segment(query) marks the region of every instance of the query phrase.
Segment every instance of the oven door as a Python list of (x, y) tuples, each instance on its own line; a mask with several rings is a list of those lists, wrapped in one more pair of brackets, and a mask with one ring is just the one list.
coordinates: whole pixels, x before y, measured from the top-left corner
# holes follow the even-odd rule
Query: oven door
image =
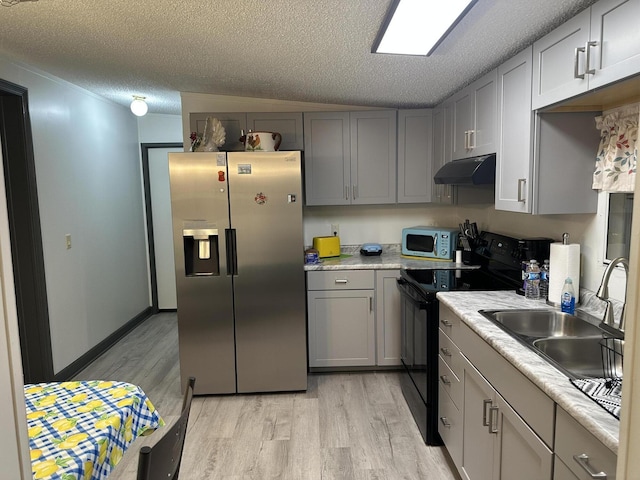
[(405, 370), (401, 382), (403, 394), (425, 441), (429, 445), (442, 445), (437, 429), (437, 414), (438, 364), (437, 360), (438, 342), (438, 304), (434, 294), (422, 291), (406, 279), (401, 278), (397, 281), (401, 296), (401, 360)]

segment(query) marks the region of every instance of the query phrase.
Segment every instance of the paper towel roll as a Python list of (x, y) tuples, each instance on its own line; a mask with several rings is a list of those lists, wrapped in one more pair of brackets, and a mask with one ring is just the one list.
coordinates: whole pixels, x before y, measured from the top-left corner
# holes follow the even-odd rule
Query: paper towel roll
[(560, 242), (555, 242), (550, 245), (550, 261), (548, 303), (558, 306), (560, 305), (561, 295), (565, 280), (568, 277), (572, 279), (574, 291), (576, 296), (576, 305), (579, 301), (580, 277), (580, 244), (564, 244)]

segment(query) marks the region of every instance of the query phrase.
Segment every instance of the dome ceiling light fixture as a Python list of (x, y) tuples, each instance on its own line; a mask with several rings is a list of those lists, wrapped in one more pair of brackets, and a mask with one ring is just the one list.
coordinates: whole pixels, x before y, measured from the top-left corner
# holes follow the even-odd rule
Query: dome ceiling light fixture
[(29, 1), (38, 1), (36, 0), (0, 0), (0, 5), (3, 6), (12, 6), (22, 2)]
[(137, 116), (144, 116), (148, 111), (148, 106), (144, 99), (147, 98), (143, 96), (133, 95), (133, 100), (131, 103), (130, 108), (133, 114)]

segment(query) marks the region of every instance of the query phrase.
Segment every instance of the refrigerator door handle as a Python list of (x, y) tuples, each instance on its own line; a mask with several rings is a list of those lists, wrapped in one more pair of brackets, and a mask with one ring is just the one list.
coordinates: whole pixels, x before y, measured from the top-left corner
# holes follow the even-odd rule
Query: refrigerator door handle
[(227, 268), (227, 275), (238, 275), (237, 259), (236, 238), (236, 229), (225, 229), (226, 254)]

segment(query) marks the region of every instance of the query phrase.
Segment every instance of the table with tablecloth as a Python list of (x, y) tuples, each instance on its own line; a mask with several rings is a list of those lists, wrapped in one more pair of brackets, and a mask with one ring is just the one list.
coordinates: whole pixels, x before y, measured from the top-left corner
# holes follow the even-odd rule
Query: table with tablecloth
[(34, 479), (69, 480), (93, 480), (104, 479), (120, 460), (124, 452), (136, 437), (152, 432), (164, 423), (155, 408), (140, 387), (122, 382), (96, 380), (52, 383), (29, 384), (24, 387), (32, 467)]

